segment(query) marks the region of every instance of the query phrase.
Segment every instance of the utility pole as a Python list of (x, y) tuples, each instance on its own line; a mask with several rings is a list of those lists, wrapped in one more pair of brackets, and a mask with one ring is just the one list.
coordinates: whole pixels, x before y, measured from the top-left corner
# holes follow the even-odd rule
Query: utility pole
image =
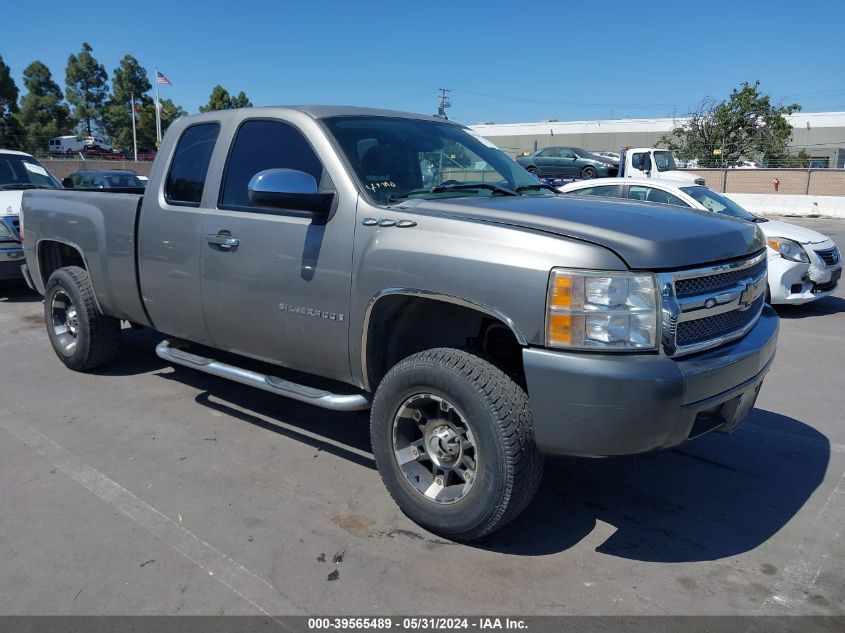
[(440, 95), (440, 99), (438, 109), (438, 116), (444, 118), (444, 119), (448, 118), (446, 114), (446, 109), (451, 107), (451, 100), (448, 94), (450, 91), (450, 89), (439, 88)]

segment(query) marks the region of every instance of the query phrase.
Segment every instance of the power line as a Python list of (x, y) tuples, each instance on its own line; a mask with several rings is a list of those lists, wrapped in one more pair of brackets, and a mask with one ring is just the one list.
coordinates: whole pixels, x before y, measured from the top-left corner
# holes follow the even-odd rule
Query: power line
[(574, 107), (608, 107), (632, 109), (639, 109), (676, 108), (680, 106), (688, 107), (688, 104), (666, 103), (640, 103), (636, 104), (628, 103), (577, 102), (535, 99), (523, 97), (503, 95), (499, 95), (459, 89), (453, 89), (453, 92), (510, 101)]

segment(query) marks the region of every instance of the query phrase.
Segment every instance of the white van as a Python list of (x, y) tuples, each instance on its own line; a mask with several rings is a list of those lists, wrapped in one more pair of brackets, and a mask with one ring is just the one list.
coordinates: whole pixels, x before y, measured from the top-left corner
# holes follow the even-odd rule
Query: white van
[(74, 135), (66, 135), (49, 139), (48, 144), (48, 152), (51, 154), (70, 154), (78, 152), (85, 148), (85, 142), (80, 138)]

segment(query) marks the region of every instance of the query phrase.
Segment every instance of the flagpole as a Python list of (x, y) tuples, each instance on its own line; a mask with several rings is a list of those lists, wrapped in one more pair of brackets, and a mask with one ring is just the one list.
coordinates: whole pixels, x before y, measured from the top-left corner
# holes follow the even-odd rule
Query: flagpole
[(131, 105), (132, 123), (133, 143), (134, 161), (137, 162), (138, 160), (137, 142), (136, 125), (136, 115), (135, 110), (134, 91), (131, 94)]
[(158, 75), (159, 77), (157, 66), (155, 68), (156, 99), (156, 126), (157, 144), (157, 148), (160, 147), (162, 135), (161, 132), (161, 122), (160, 105), (159, 86)]

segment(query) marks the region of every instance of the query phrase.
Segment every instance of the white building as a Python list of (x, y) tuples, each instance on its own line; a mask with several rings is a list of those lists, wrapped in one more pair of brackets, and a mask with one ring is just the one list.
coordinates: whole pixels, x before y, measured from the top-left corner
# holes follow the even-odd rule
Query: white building
[[(489, 123), (469, 126), (511, 155), (551, 146), (572, 146), (594, 151), (617, 151), (624, 146), (631, 147), (654, 146), (665, 135), (671, 132), (676, 120), (670, 118), (578, 121), (547, 121), (532, 123), (499, 124)], [(845, 112), (800, 113), (787, 116), (793, 127), (793, 134), (790, 151), (795, 154), (804, 149), (816, 162), (812, 166), (845, 168)]]

